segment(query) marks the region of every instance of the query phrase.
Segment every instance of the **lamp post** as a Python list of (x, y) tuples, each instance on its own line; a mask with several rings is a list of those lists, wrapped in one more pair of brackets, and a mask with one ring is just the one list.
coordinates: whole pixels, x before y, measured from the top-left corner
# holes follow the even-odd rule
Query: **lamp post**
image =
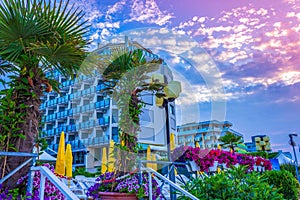
[[(173, 102), (175, 99), (176, 98), (171, 98), (165, 99), (164, 97), (163, 106), (165, 110), (166, 118), (166, 137), (167, 149), (167, 153), (168, 161), (171, 162), (172, 162), (171, 156), (170, 135), (169, 111), (169, 102)], [(175, 176), (174, 167), (171, 167), (170, 169), (169, 176), (171, 181), (175, 183)], [(170, 187), (170, 199), (172, 200), (176, 200), (176, 196), (175, 191), (173, 187)]]
[(295, 159), (295, 163), (296, 175), (298, 182), (300, 182), (299, 178), (298, 169), (298, 163), (296, 154), (295, 149), (296, 144), (293, 139), (293, 136), (297, 137), (297, 134), (289, 134), (290, 140), (289, 142), (293, 149)]
[[(172, 81), (168, 82), (166, 81), (167, 79), (164, 75), (160, 74), (152, 74), (151, 81), (153, 83), (165, 84), (164, 91), (164, 96), (162, 97), (157, 97), (156, 101), (156, 105), (164, 108), (166, 117), (165, 125), (166, 129), (166, 135), (167, 151), (167, 155), (169, 162), (172, 162), (171, 156), (170, 133), (169, 112), (169, 102), (173, 102), (179, 95), (181, 91), (181, 83), (177, 81)], [(169, 176), (171, 181), (175, 183), (175, 176), (174, 167), (171, 166), (170, 169)], [(172, 200), (176, 200), (176, 197), (175, 190), (170, 184), (170, 199)]]

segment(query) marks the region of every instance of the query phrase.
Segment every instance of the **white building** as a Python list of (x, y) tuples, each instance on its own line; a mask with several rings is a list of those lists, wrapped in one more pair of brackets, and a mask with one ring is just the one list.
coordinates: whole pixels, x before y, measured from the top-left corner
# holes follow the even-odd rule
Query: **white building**
[[(94, 169), (101, 164), (102, 148), (108, 146), (110, 140), (114, 140), (115, 142), (119, 142), (118, 135), (118, 126), (119, 112), (115, 102), (106, 93), (101, 91), (105, 86), (102, 80), (101, 75), (96, 72), (91, 73), (89, 76), (78, 75), (75, 80), (68, 80), (55, 71), (54, 76), (61, 84), (61, 90), (60, 95), (54, 92), (46, 93), (42, 100), (44, 100), (40, 108), (44, 116), (42, 130), (51, 150), (57, 151), (61, 132), (64, 131), (66, 135), (66, 141), (72, 145), (73, 157), (73, 162), (75, 166), (83, 166), (90, 170)], [(140, 117), (141, 131), (138, 137), (138, 142), (142, 144), (145, 149), (148, 145), (165, 148), (166, 144), (166, 116), (164, 108), (156, 106), (155, 95), (149, 94), (142, 97), (146, 104)], [(116, 44), (111, 43), (98, 48), (96, 52), (100, 54), (111, 54), (112, 48), (119, 47), (125, 47), (131, 50), (137, 49), (142, 49), (146, 57), (153, 58), (159, 57), (137, 43), (129, 41), (125, 37), (125, 42)], [(170, 133), (176, 133), (176, 126), (175, 105), (172, 101), (169, 106)], [(165, 63), (162, 63), (158, 72), (164, 75), (165, 79), (169, 82), (173, 79), (172, 72)]]

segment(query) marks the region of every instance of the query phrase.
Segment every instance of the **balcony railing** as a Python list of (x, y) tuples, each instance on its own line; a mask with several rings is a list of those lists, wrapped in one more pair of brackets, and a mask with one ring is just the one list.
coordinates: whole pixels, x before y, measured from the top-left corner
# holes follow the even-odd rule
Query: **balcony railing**
[(89, 138), (80, 140), (82, 141), (84, 145), (88, 146), (95, 145), (104, 144), (108, 144), (109, 142), (108, 136), (102, 136), (104, 137)]
[(95, 103), (95, 106), (97, 110), (105, 109), (109, 108), (110, 103), (110, 99), (104, 99), (106, 100), (99, 101)]

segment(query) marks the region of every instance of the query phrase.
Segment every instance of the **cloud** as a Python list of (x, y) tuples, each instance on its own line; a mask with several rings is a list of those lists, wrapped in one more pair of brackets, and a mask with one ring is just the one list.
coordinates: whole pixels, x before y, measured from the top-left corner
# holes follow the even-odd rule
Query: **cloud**
[(129, 13), (130, 18), (124, 21), (125, 23), (133, 21), (136, 21), (145, 23), (156, 24), (161, 26), (169, 23), (171, 18), (173, 18), (172, 14), (165, 11), (161, 11), (160, 9), (154, 0), (145, 0), (147, 1), (134, 0), (132, 5), (131, 8), (130, 15)]

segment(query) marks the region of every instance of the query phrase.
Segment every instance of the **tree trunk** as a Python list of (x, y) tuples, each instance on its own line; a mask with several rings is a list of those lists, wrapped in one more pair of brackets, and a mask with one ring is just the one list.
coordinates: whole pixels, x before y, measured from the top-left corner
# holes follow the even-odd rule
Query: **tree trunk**
[[(20, 104), (17, 107), (17, 111), (25, 114), (23, 117), (23, 123), (21, 123), (17, 126), (21, 129), (19, 133), (25, 136), (25, 140), (17, 136), (12, 136), (10, 144), (13, 144), (14, 148), (19, 152), (32, 153), (35, 138), (38, 134), (39, 127), (41, 119), (41, 115), (39, 109), (41, 102), (40, 98), (43, 94), (43, 90), (41, 81), (39, 77), (33, 77), (32, 80), (33, 85), (30, 84), (26, 85), (21, 81), (19, 81), (19, 85), (27, 88), (27, 90), (18, 87), (13, 91), (15, 100)], [(5, 167), (5, 174), (7, 174), (19, 166), (24, 162), (30, 158), (28, 157), (23, 157), (9, 156), (8, 155), (6, 165), (2, 159), (1, 168)], [(28, 173), (30, 165), (27, 165), (16, 173), (11, 177), (4, 183), (5, 186), (11, 188), (15, 188), (17, 180)], [(23, 80), (29, 77), (26, 75), (20, 77), (20, 80), (23, 78)], [(22, 104), (26, 104), (26, 108), (18, 107)]]

